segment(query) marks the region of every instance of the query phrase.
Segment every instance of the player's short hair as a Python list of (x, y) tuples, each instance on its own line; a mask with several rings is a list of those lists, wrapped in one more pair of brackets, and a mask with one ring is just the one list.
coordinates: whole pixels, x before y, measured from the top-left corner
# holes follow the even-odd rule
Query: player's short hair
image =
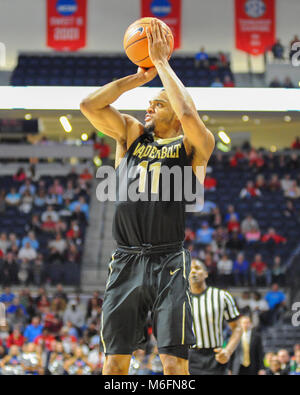
[(194, 258), (191, 260), (201, 265), (202, 269), (207, 272), (208, 272), (208, 269), (206, 265), (200, 260), (196, 258)]

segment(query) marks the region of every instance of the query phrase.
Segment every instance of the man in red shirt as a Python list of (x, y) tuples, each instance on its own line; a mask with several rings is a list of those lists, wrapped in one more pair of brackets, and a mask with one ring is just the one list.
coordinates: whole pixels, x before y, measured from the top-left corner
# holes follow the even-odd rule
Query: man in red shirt
[(271, 274), (269, 269), (268, 268), (266, 263), (262, 261), (262, 257), (260, 254), (256, 254), (254, 260), (251, 265), (251, 284), (252, 286), (256, 286), (257, 282), (264, 282), (267, 286), (271, 284)]
[(37, 345), (44, 346), (47, 351), (53, 351), (54, 349), (55, 339), (53, 335), (49, 334), (49, 333), (48, 329), (44, 327), (42, 331), (42, 334), (36, 337), (34, 341), (35, 344)]
[(261, 237), (263, 238), (260, 240), (264, 243), (272, 242), (277, 244), (281, 243), (285, 243), (287, 240), (286, 238), (277, 234), (274, 228), (269, 228), (267, 233)]

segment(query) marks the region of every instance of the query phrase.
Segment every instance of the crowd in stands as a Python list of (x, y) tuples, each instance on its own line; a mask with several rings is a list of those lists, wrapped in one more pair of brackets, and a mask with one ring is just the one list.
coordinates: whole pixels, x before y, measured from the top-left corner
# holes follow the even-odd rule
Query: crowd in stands
[(79, 175), (74, 168), (66, 177), (32, 177), (32, 173), (29, 174), (21, 167), (14, 176), (6, 176), (1, 179), (0, 204), (0, 283), (4, 285), (12, 285), (17, 284), (26, 285), (33, 284), (39, 286), (46, 283), (55, 284), (59, 282), (74, 284), (78, 284), (85, 229), (89, 219), (89, 202), (90, 186), (92, 175), (87, 168)]
[(234, 87), (235, 85), (233, 80), (233, 76), (230, 70), (230, 62), (226, 55), (223, 52), (219, 51), (212, 61), (211, 56), (206, 52), (205, 47), (201, 47), (199, 51), (195, 55), (195, 65), (196, 69), (200, 69), (204, 72), (207, 71), (211, 77), (214, 77), (210, 83), (210, 87)]
[(276, 41), (271, 48), (271, 51), (273, 55), (274, 59), (281, 60), (287, 59), (291, 59), (294, 54), (295, 53), (296, 53), (298, 48), (294, 49), (293, 50), (293, 45), (300, 42), (300, 37), (299, 39), (298, 35), (294, 35), (293, 39), (290, 41), (289, 45), (285, 47), (282, 43), (280, 39), (277, 39)]
[(292, 152), (285, 155), (281, 154), (276, 155), (262, 151), (251, 148), (246, 150), (238, 149), (232, 154), (228, 156), (218, 154), (214, 155), (210, 162), (204, 184), (205, 190), (204, 206), (196, 204), (194, 213), (187, 216), (186, 238), (185, 242), (193, 257), (200, 259), (205, 263), (209, 270), (209, 277), (212, 284), (220, 286), (269, 286), (275, 282), (282, 286), (287, 285), (287, 269), (286, 264), (289, 254), (299, 241), (300, 207), (300, 161), (298, 153)]

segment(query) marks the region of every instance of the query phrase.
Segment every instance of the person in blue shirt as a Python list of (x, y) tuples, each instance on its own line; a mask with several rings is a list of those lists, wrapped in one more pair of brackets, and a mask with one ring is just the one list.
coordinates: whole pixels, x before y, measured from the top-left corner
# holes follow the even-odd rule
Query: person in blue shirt
[(270, 309), (269, 314), (270, 318), (269, 319), (270, 324), (273, 325), (277, 322), (284, 311), (285, 309), (285, 301), (286, 297), (284, 293), (280, 291), (279, 290), (278, 284), (274, 283), (272, 286), (271, 291), (268, 291), (265, 296), (265, 300), (266, 300), (268, 304)]
[(209, 226), (208, 222), (204, 221), (201, 226), (201, 228), (196, 231), (196, 243), (198, 243), (206, 245), (211, 243), (213, 239), (214, 229), (209, 227)]
[(27, 313), (24, 305), (20, 303), (20, 302), (19, 298), (15, 297), (11, 305), (7, 307), (6, 311), (7, 315), (12, 314), (13, 314), (18, 310), (16, 309), (21, 308), (24, 314), (27, 315)]
[(206, 48), (202, 47), (201, 48), (195, 55), (195, 67), (206, 66), (208, 65), (208, 55), (205, 51), (205, 49)]
[(15, 188), (11, 188), (10, 192), (6, 195), (5, 200), (7, 204), (7, 205), (11, 206), (15, 206), (19, 205), (19, 204), (21, 200), (21, 194), (17, 192)]
[(8, 304), (12, 303), (15, 297), (16, 296), (12, 293), (11, 292), (9, 287), (5, 287), (4, 290), (4, 291), (0, 296), (0, 302), (7, 304)]
[(29, 243), (32, 248), (36, 250), (39, 248), (39, 243), (36, 239), (35, 237), (35, 233), (32, 231), (31, 230), (28, 234), (28, 236), (25, 236), (22, 240), (22, 247), (23, 247), (27, 244), (25, 243)]
[(27, 189), (28, 192), (29, 190), (29, 192), (32, 196), (35, 195), (36, 189), (36, 187), (32, 184), (30, 179), (26, 179), (25, 184), (22, 185), (19, 190), (19, 194), (23, 195)]
[(28, 342), (30, 343), (34, 342), (35, 338), (40, 335), (42, 334), (43, 327), (44, 326), (40, 324), (40, 318), (36, 316), (32, 318), (32, 320), (31, 324), (27, 325), (24, 332), (24, 336), (26, 337)]
[(233, 268), (234, 282), (236, 286), (238, 286), (242, 284), (243, 286), (249, 284), (249, 262), (244, 258), (244, 254), (240, 253), (237, 256), (236, 260), (234, 261)]

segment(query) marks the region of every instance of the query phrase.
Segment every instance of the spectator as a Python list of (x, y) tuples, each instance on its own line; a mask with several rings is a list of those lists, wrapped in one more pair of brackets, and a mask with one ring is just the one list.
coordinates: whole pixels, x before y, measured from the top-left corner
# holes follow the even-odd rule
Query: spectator
[(56, 231), (56, 222), (52, 220), (51, 216), (49, 215), (43, 223), (42, 226), (42, 230), (48, 233), (51, 233)]
[(49, 216), (53, 222), (57, 222), (59, 218), (59, 216), (57, 212), (55, 211), (54, 210), (52, 206), (48, 206), (46, 211), (42, 214), (41, 218), (42, 222), (44, 222), (49, 219)]
[(281, 306), (284, 306), (285, 304), (285, 298), (286, 300), (285, 294), (281, 291), (279, 291), (278, 284), (274, 283), (272, 286), (272, 289), (266, 293), (265, 298), (268, 304), (270, 309), (273, 310), (277, 309)]
[(24, 335), (28, 342), (34, 342), (35, 338), (41, 334), (42, 333), (43, 325), (40, 324), (40, 318), (36, 316), (37, 317), (33, 317), (32, 320), (31, 324), (27, 325), (24, 332)]
[(18, 297), (15, 297), (12, 303), (7, 307), (6, 311), (7, 315), (14, 314), (18, 308), (20, 308), (22, 309), (24, 314), (26, 314), (26, 310), (24, 306), (20, 303), (20, 301)]
[(272, 276), (272, 283), (277, 283), (281, 286), (284, 286), (285, 284), (285, 279), (286, 267), (282, 264), (281, 259), (282, 258), (278, 255), (274, 257), (274, 261), (273, 266), (271, 270)]
[(34, 206), (39, 207), (37, 208), (42, 208), (46, 205), (46, 201), (47, 197), (46, 192), (44, 189), (39, 189), (37, 193), (34, 198)]
[(264, 243), (269, 243), (273, 244), (286, 243), (287, 239), (277, 234), (274, 228), (269, 228), (267, 233), (266, 234), (262, 236), (261, 241)]
[(216, 77), (213, 82), (212, 82), (210, 86), (213, 87), (222, 87), (224, 86), (222, 82), (219, 77)]
[(300, 139), (299, 137), (295, 137), (295, 140), (292, 142), (291, 147), (293, 149), (300, 150)]
[(13, 331), (12, 332), (9, 336), (6, 341), (6, 347), (9, 348), (13, 345), (17, 345), (15, 346), (22, 347), (24, 344), (26, 339), (25, 338), (18, 327), (14, 327)]
[(191, 242), (195, 240), (195, 233), (192, 229), (187, 227), (185, 230), (185, 240), (186, 242), (190, 242), (191, 240)]
[(283, 179), (280, 181), (281, 185), (281, 187), (285, 193), (287, 191), (292, 187), (293, 180), (291, 180), (291, 178), (290, 174), (285, 174)]
[(54, 350), (55, 342), (55, 337), (49, 333), (49, 330), (45, 327), (44, 327), (41, 334), (35, 337), (34, 344), (39, 345), (43, 347), (49, 352)]
[(22, 240), (22, 247), (23, 247), (27, 244), (25, 243), (29, 243), (32, 248), (36, 250), (39, 248), (39, 242), (37, 240), (33, 231), (30, 231), (28, 234), (28, 236), (25, 236)]
[(291, 186), (284, 192), (285, 197), (292, 199), (298, 199), (300, 196), (300, 187), (298, 186), (297, 181), (292, 181)]
[(263, 174), (258, 174), (256, 178), (255, 187), (261, 190), (261, 189), (265, 189), (266, 187), (266, 182)]
[(41, 229), (42, 231), (42, 226), (40, 220), (39, 221), (39, 216), (37, 214), (33, 214), (31, 220), (31, 222), (25, 226), (26, 231), (32, 231), (36, 234), (40, 234)]
[(259, 226), (257, 221), (253, 218), (252, 214), (247, 214), (247, 215), (241, 223), (241, 231), (244, 235), (248, 232), (252, 230), (259, 230)]
[(13, 181), (19, 182), (23, 182), (26, 178), (26, 174), (23, 168), (19, 168), (17, 172), (13, 177)]
[(85, 215), (87, 220), (88, 218), (89, 212), (89, 208), (87, 203), (86, 202), (84, 197), (82, 196), (80, 196), (78, 200), (70, 204), (70, 209), (73, 213), (75, 211), (76, 207), (80, 206), (80, 212), (83, 212)]
[(16, 234), (14, 233), (10, 233), (8, 238), (9, 242), (9, 249), (10, 249), (15, 246), (16, 246), (18, 249), (20, 245), (20, 241), (17, 238)]
[(50, 186), (48, 191), (50, 195), (58, 195), (62, 196), (64, 192), (64, 189), (60, 183), (61, 182), (57, 179), (54, 179), (53, 184)]
[(16, 188), (12, 187), (14, 188), (11, 188), (9, 193), (6, 195), (5, 200), (6, 204), (11, 207), (15, 207), (19, 206), (19, 205), (21, 201), (21, 194), (16, 191)]
[(0, 296), (0, 302), (4, 303), (7, 307), (10, 303), (11, 304), (15, 297), (14, 293), (12, 293), (10, 287), (6, 287), (5, 286), (4, 291)]
[(249, 230), (245, 233), (245, 239), (247, 243), (248, 244), (252, 243), (256, 243), (260, 241), (261, 237), (261, 233), (259, 229), (254, 228)]
[(7, 238), (7, 234), (4, 232), (2, 232), (0, 236), (0, 248), (5, 255), (7, 251), (10, 246), (10, 243)]
[(63, 299), (67, 304), (68, 300), (68, 297), (66, 293), (63, 288), (62, 284), (57, 284), (56, 289), (56, 290), (53, 296), (54, 298), (58, 298)]
[(239, 232), (240, 228), (240, 225), (236, 215), (232, 213), (227, 224), (227, 228), (229, 233), (234, 232), (232, 231)]
[(239, 216), (234, 207), (231, 203), (227, 208), (227, 212), (225, 216), (224, 221), (227, 223), (229, 220), (232, 214), (234, 214), (238, 221), (240, 220)]
[(271, 50), (275, 59), (284, 59), (284, 48), (282, 44), (281, 43), (280, 39), (277, 39), (275, 43), (273, 45)]
[(270, 82), (269, 87), (273, 88), (277, 88), (281, 87), (281, 84), (278, 77), (274, 77)]
[(225, 75), (224, 77), (223, 86), (226, 87), (234, 87), (235, 85), (234, 81), (231, 79), (230, 75)]
[(27, 260), (31, 261), (37, 258), (37, 253), (35, 249), (31, 247), (30, 242), (26, 242), (24, 247), (23, 247), (19, 250), (18, 257), (19, 259), (23, 260)]
[(55, 232), (58, 233), (64, 233), (66, 231), (67, 227), (67, 226), (66, 222), (61, 219), (59, 219), (55, 224)]
[(253, 181), (248, 181), (245, 188), (242, 189), (240, 193), (240, 198), (248, 198), (261, 196), (261, 194), (260, 190), (255, 187)]
[(284, 80), (282, 86), (282, 87), (287, 88), (295, 88), (295, 87), (290, 78), (290, 77), (287, 76)]
[(70, 179), (67, 183), (67, 185), (65, 191), (63, 195), (63, 199), (66, 200), (66, 199), (73, 200), (75, 196), (75, 190), (73, 186), (73, 183)]
[(195, 55), (195, 67), (207, 67), (208, 65), (208, 55), (205, 50), (205, 47), (202, 46), (199, 51)]
[(236, 231), (233, 231), (230, 236), (227, 242), (226, 243), (226, 248), (232, 251), (233, 252), (239, 252), (242, 250), (243, 250), (245, 244), (245, 240), (243, 237), (243, 235)]
[(277, 356), (272, 356), (270, 360), (270, 366), (266, 371), (266, 375), (286, 375), (286, 373), (282, 372), (281, 369), (281, 365), (279, 361)]
[(276, 192), (280, 190), (281, 185), (280, 184), (280, 180), (279, 182), (278, 175), (276, 174), (272, 174), (271, 178), (267, 185), (268, 189), (272, 192)]
[(244, 254), (240, 253), (237, 256), (236, 260), (234, 261), (233, 268), (234, 284), (237, 286), (244, 285), (242, 286), (248, 285), (249, 279), (249, 264), (247, 260), (245, 259)]
[(205, 189), (211, 191), (215, 191), (217, 184), (217, 180), (209, 174), (207, 174), (204, 180), (204, 185)]
[(36, 187), (32, 184), (30, 179), (26, 179), (24, 184), (20, 187), (19, 192), (20, 195), (24, 195), (26, 191), (27, 192), (32, 196), (35, 195), (36, 189)]
[(263, 279), (265, 283), (268, 287), (271, 283), (270, 271), (269, 271), (267, 266), (265, 262), (262, 261), (262, 258), (260, 254), (256, 254), (254, 260), (251, 265), (251, 282), (252, 286), (256, 286), (257, 282), (262, 282)]
[(17, 284), (18, 282), (18, 274), (19, 266), (16, 258), (13, 254), (12, 252), (8, 252), (5, 256), (4, 260), (3, 261), (2, 275), (3, 279), (3, 284), (11, 285), (13, 284)]
[(296, 34), (292, 40), (291, 39), (290, 46), (290, 51), (289, 55), (290, 59), (291, 59), (293, 55), (297, 52), (298, 48), (296, 49), (292, 49), (293, 45), (293, 44), (298, 43), (300, 42), (300, 40), (298, 36)]
[(80, 179), (85, 181), (88, 182), (92, 180), (93, 179), (93, 175), (91, 173), (88, 168), (85, 168), (82, 173), (81, 173), (79, 177)]
[(289, 352), (285, 349), (278, 350), (277, 357), (281, 365), (281, 370), (283, 375), (287, 375), (289, 374), (291, 369), (290, 358)]
[(102, 138), (101, 137), (100, 142), (95, 142), (94, 145), (94, 150), (97, 151), (98, 151), (98, 155), (101, 159), (103, 162), (103, 164), (105, 164), (109, 161), (108, 160), (111, 150), (110, 145), (106, 143), (104, 138)]
[(59, 232), (56, 236), (55, 240), (50, 241), (49, 243), (49, 247), (52, 248), (54, 247), (61, 255), (64, 253), (67, 247), (67, 243), (65, 239), (64, 240)]
[[(300, 168), (300, 159), (299, 155), (295, 152), (292, 152), (287, 162), (287, 168), (291, 171), (295, 170), (299, 170)], [(299, 178), (298, 179), (299, 181)]]
[(294, 205), (293, 201), (289, 200), (286, 201), (286, 206), (283, 212), (283, 215), (288, 218), (293, 218), (297, 221), (299, 221), (299, 214), (296, 209)]
[(213, 236), (214, 232), (214, 229), (210, 227), (207, 221), (203, 221), (205, 222), (202, 222), (201, 228), (196, 231), (196, 242), (200, 244), (205, 245), (210, 244), (212, 241)]
[(0, 192), (0, 214), (3, 214), (6, 210), (6, 206), (5, 197), (6, 193), (4, 189), (1, 189)]
[(268, 303), (264, 300), (259, 292), (254, 292), (253, 295), (253, 299), (251, 299), (250, 308), (251, 309), (253, 325), (256, 327), (260, 327), (260, 328), (267, 325), (267, 315), (266, 315), (269, 309)]
[(19, 209), (22, 213), (27, 214), (32, 210), (33, 202), (33, 197), (28, 190), (25, 190), (21, 199), (21, 202), (19, 206)]
[(217, 264), (217, 271), (219, 279), (219, 281), (222, 287), (228, 287), (231, 283), (232, 285), (232, 274), (233, 264), (232, 260), (228, 258), (229, 257), (225, 254), (224, 254)]
[(72, 301), (65, 311), (63, 319), (64, 323), (68, 322), (68, 321), (72, 323), (78, 332), (81, 333), (81, 331), (84, 325), (84, 312), (79, 308), (78, 307), (76, 301)]
[(299, 375), (300, 373), (300, 349), (297, 349), (294, 353), (294, 359), (292, 362), (291, 360), (290, 375)]

